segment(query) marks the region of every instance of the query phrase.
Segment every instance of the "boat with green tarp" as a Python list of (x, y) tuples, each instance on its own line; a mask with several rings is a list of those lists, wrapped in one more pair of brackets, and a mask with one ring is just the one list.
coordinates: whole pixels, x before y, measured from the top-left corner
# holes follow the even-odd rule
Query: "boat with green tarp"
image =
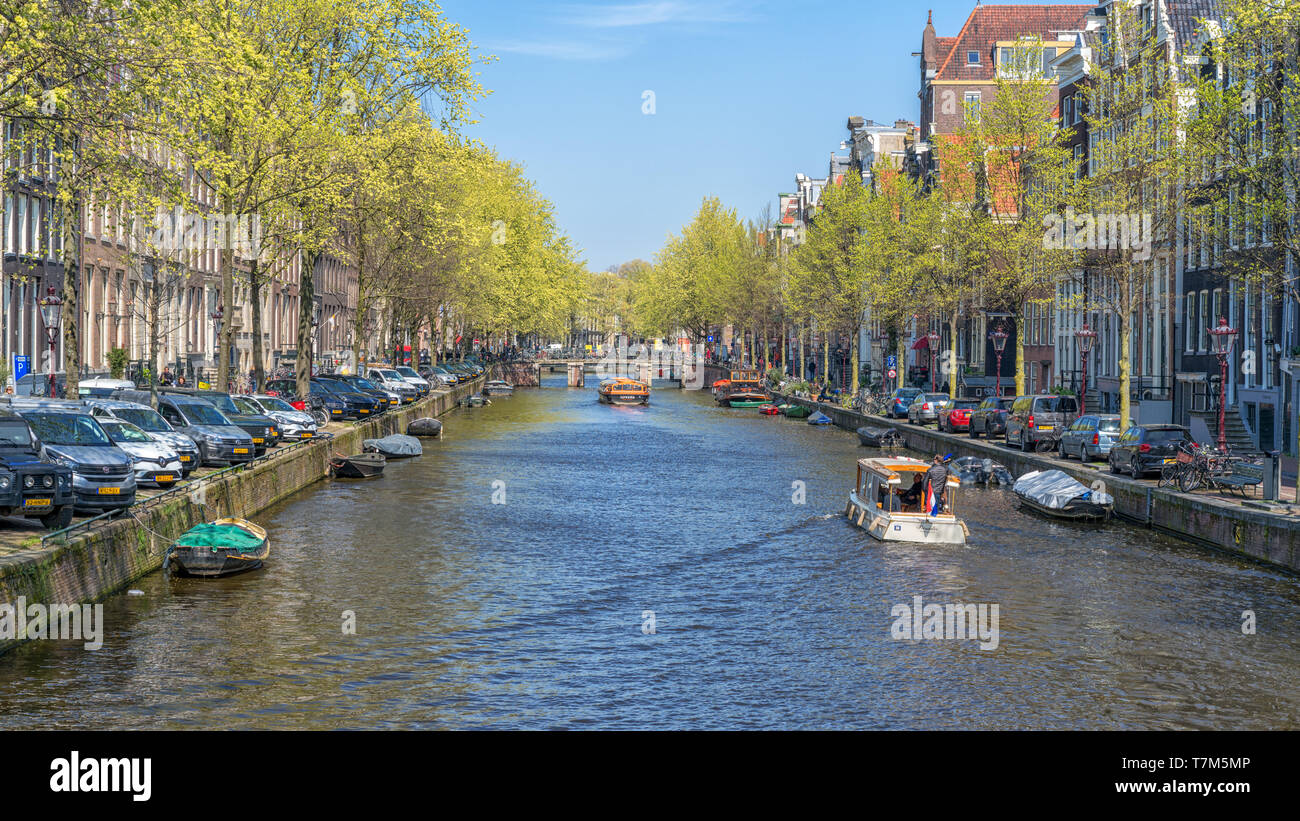
[(264, 529), (253, 523), (239, 518), (222, 518), (210, 523), (196, 525), (178, 538), (172, 548), (169, 559), (176, 572), (182, 575), (205, 577), (220, 577), (260, 568), (270, 552), (269, 540)]
[(790, 418), (806, 418), (812, 413), (811, 409), (805, 406), (791, 403), (784, 403), (777, 406), (781, 413)]

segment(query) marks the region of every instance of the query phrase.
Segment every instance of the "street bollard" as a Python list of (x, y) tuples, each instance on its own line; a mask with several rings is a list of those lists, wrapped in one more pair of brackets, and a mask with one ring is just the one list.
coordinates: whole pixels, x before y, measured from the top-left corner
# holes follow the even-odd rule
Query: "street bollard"
[(1281, 479), (1281, 453), (1277, 451), (1266, 452), (1265, 466), (1265, 473), (1263, 479), (1263, 499), (1267, 501), (1278, 501), (1280, 497)]

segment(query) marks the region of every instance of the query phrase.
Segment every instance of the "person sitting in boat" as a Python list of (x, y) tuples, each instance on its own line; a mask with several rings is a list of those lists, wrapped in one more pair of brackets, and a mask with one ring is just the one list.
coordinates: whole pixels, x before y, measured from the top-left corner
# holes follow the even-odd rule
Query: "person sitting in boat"
[(937, 515), (945, 510), (946, 500), (946, 491), (949, 472), (942, 456), (936, 455), (933, 459), (932, 465), (927, 471), (925, 475), (929, 490), (926, 497), (930, 501), (929, 508), (926, 512), (932, 515)]
[(910, 488), (900, 493), (900, 496), (904, 510), (919, 510), (922, 503), (925, 489), (924, 481), (925, 475), (918, 471), (913, 473), (913, 483)]
[(889, 511), (894, 511), (898, 509), (898, 502), (897, 497), (888, 484), (884, 482), (880, 482), (878, 490), (878, 505), (882, 510)]

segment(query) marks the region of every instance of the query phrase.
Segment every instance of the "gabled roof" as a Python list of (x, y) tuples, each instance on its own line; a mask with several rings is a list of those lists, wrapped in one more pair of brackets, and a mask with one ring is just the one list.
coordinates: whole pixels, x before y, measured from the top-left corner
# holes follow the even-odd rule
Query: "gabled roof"
[[(941, 61), (936, 80), (993, 80), (995, 73), (992, 55), (993, 44), (999, 41), (1010, 41), (1022, 36), (1035, 35), (1054, 40), (1056, 32), (1078, 30), (1084, 28), (1084, 19), (1096, 5), (1055, 5), (976, 5), (956, 38), (939, 38), (939, 42), (952, 39), (953, 43)], [(978, 51), (982, 60), (978, 66), (967, 66), (966, 55), (968, 51)]]
[(1188, 46), (1193, 40), (1203, 20), (1218, 20), (1220, 16), (1218, 0), (1164, 0), (1170, 24), (1173, 29), (1180, 49)]

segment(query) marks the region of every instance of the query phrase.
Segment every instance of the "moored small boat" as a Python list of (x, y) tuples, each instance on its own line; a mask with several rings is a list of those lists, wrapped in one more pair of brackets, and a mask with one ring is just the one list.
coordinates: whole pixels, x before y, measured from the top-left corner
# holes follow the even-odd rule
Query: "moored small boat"
[(502, 380), (490, 380), (484, 384), (481, 390), (484, 395), (491, 396), (508, 396), (513, 394), (513, 385)]
[(885, 449), (904, 447), (905, 441), (902, 435), (893, 429), (883, 428), (874, 428), (866, 426), (855, 429), (862, 445), (869, 447)]
[(408, 424), (406, 433), (408, 436), (421, 437), (441, 437), (443, 430), (442, 422), (434, 418), (426, 417), (414, 420)]
[[(728, 379), (715, 383), (714, 396), (720, 404), (736, 408), (750, 408), (759, 407), (771, 401), (763, 387), (761, 373), (756, 370), (737, 370), (729, 372)], [(722, 383), (719, 390), (718, 383)]]
[(399, 434), (392, 435), (376, 439), (369, 439), (363, 440), (363, 451), (367, 453), (377, 453), (389, 458), (409, 458), (422, 455), (422, 446), (419, 440), (415, 437)]
[(806, 418), (813, 412), (810, 408), (797, 404), (785, 403), (778, 406), (778, 408), (787, 418)]
[(814, 425), (828, 425), (833, 424), (833, 419), (824, 413), (816, 412), (807, 418), (807, 424)]
[(857, 462), (857, 478), (854, 488), (850, 491), (845, 514), (851, 523), (866, 530), (877, 540), (964, 545), (969, 534), (966, 524), (955, 515), (957, 490), (962, 482), (950, 473), (946, 482), (947, 498), (940, 512), (934, 513), (925, 509), (932, 497), (923, 492), (920, 499), (910, 503), (903, 494), (916, 483), (918, 474), (922, 485), (930, 465), (919, 460), (904, 457), (890, 458), (860, 458)]
[(213, 522), (196, 525), (178, 538), (169, 553), (168, 559), (177, 574), (212, 578), (230, 575), (262, 567), (271, 550), (265, 529), (242, 518), (222, 518)]
[(331, 475), (337, 478), (370, 478), (382, 474), (387, 460), (381, 453), (363, 453), (347, 457), (339, 455), (332, 456), (329, 462)]
[(598, 396), (600, 402), (613, 405), (641, 405), (648, 404), (650, 392), (650, 387), (645, 383), (626, 377), (617, 377), (601, 381), (598, 387)]
[(949, 465), (949, 469), (958, 475), (963, 484), (982, 485), (999, 485), (1010, 486), (1014, 484), (1014, 480), (1006, 467), (1000, 463), (995, 462), (991, 459), (971, 456), (954, 459)]
[(760, 406), (759, 409), (760, 413), (767, 415), (780, 415), (781, 412), (775, 404), (767, 403)]
[(1093, 490), (1059, 469), (1026, 473), (1018, 479), (1012, 489), (1022, 505), (1029, 509), (1049, 517), (1066, 520), (1089, 521), (1106, 521), (1113, 513), (1113, 498), (1102, 490)]
[(458, 405), (465, 407), (481, 407), (490, 404), (490, 400), (486, 398), (480, 393), (476, 393), (459, 400)]

